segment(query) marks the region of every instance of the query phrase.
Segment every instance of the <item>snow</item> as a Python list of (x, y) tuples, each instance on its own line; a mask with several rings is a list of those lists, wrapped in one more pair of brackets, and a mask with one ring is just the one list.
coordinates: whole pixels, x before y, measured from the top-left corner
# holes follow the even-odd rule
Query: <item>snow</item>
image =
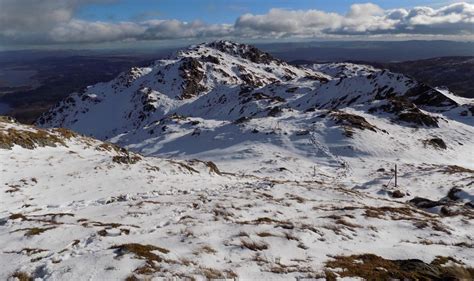
[[(420, 259), (429, 263), (438, 255), (452, 257), (474, 267), (472, 213), (474, 154), (472, 114), (467, 109), (474, 101), (456, 97), (447, 91), (431, 88), (412, 94), (421, 84), (403, 75), (356, 64), (331, 64), (296, 67), (273, 59), (260, 64), (245, 58), (252, 48), (224, 41), (219, 48), (212, 44), (195, 45), (147, 68), (135, 68), (111, 81), (88, 87), (84, 93), (75, 93), (37, 121), (41, 127), (66, 127), (101, 140), (78, 136), (54, 147), (0, 149), (1, 194), (0, 223), (0, 264), (5, 265), (0, 276), (4, 280), (16, 271), (24, 271), (42, 280), (87, 279), (124, 279), (130, 275), (205, 279), (210, 276), (247, 280), (307, 278), (324, 278), (325, 263), (334, 256), (371, 253), (390, 259)], [(182, 63), (192, 57), (197, 60), (204, 75), (198, 83), (206, 89), (189, 98), (181, 98), (182, 91), (187, 82), (180, 74)], [(401, 120), (397, 112), (383, 109), (399, 98), (411, 102), (421, 115), (438, 121), (431, 127)], [(110, 247), (136, 243), (164, 248), (170, 252), (153, 251), (155, 261)], [(137, 154), (101, 149), (102, 141), (112, 142), (142, 155), (136, 164), (119, 164), (112, 157)], [(417, 197), (447, 204), (425, 210), (408, 202)], [(0, 121), (0, 134), (13, 130), (37, 131), (32, 127)], [(337, 121), (343, 114), (370, 124), (359, 128), (349, 120)], [(243, 71), (261, 83), (251, 87), (242, 78)], [(37, 235), (24, 236), (31, 227), (50, 228)], [(391, 180), (395, 163), (398, 167), (398, 187)], [(192, 160), (213, 161), (221, 172), (215, 173), (211, 164)], [(459, 200), (447, 199), (454, 187)], [(399, 190), (406, 196), (397, 199), (390, 195)], [(435, 146), (438, 138), (446, 144), (446, 149)], [(30, 254), (25, 248), (45, 250)], [(11, 214), (23, 214), (23, 218), (12, 219)], [(210, 62), (208, 56), (218, 58), (219, 63)], [(446, 216), (445, 208), (457, 213)]]

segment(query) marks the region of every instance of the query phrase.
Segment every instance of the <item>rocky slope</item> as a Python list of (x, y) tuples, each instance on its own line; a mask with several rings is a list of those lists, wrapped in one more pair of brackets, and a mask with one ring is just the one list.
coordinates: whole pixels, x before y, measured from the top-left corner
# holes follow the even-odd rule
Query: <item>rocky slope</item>
[[(473, 100), (455, 96), (446, 90), (434, 89), (402, 75), (364, 65), (330, 64), (293, 67), (250, 46), (220, 41), (190, 47), (148, 67), (132, 69), (109, 82), (90, 86), (82, 92), (73, 94), (40, 118), (36, 124), (46, 129), (28, 127), (6, 120), (0, 122), (0, 157), (7, 166), (1, 168), (4, 199), (0, 212), (1, 260), (10, 262), (1, 277), (24, 274), (43, 279), (112, 279), (161, 277), (266, 279), (359, 277), (396, 278), (417, 278), (421, 276), (471, 278), (474, 257), (472, 251), (474, 181)], [(398, 185), (394, 187), (393, 168), (397, 163)], [(87, 136), (82, 136), (67, 130), (51, 127), (67, 127)], [(125, 146), (126, 150), (103, 141)], [(354, 270), (362, 264), (364, 270)]]

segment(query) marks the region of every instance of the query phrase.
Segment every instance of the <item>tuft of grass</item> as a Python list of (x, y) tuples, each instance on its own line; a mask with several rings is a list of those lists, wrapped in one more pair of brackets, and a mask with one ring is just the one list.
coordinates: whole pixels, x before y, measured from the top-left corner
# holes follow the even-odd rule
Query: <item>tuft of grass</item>
[(130, 275), (125, 278), (125, 281), (139, 281), (139, 279), (133, 274)]
[(47, 251), (48, 250), (37, 248), (23, 248), (22, 250), (18, 251), (8, 251), (3, 253), (5, 253), (25, 254), (28, 256), (34, 255), (39, 253)]
[(235, 236), (240, 237), (249, 237), (250, 236), (247, 232), (243, 231), (241, 231)]
[(260, 251), (265, 250), (269, 248), (269, 245), (266, 243), (262, 241), (258, 242), (259, 241), (255, 241), (248, 239), (244, 239), (242, 240), (241, 241), (241, 246), (250, 250), (255, 251)]
[(181, 168), (186, 170), (191, 173), (195, 173), (200, 174), (198, 173), (200, 172), (195, 169), (191, 167), (191, 166), (184, 163), (172, 160), (168, 160), (169, 163), (179, 166)]
[(197, 159), (193, 159), (189, 161), (190, 164), (201, 163), (208, 167), (210, 173), (214, 173), (218, 175), (222, 175), (222, 173), (214, 162), (210, 161), (202, 161)]
[(166, 254), (170, 252), (168, 249), (163, 248), (152, 245), (145, 245), (137, 243), (129, 243), (127, 244), (115, 245), (109, 248), (116, 250), (117, 256), (122, 256), (128, 253), (133, 253), (136, 258), (146, 260), (148, 264), (153, 264), (154, 261), (161, 262), (163, 259), (152, 251), (157, 251), (161, 253)]
[(289, 232), (285, 232), (284, 235), (287, 240), (290, 240), (299, 241), (299, 238), (295, 236), (291, 233)]
[(343, 225), (350, 228), (360, 228), (361, 226), (350, 222), (346, 220), (341, 218), (342, 219), (337, 219), (335, 222), (336, 224)]
[(208, 254), (214, 254), (218, 252), (215, 249), (208, 245), (204, 245), (206, 246), (203, 246), (193, 252), (195, 256), (203, 253)]
[(201, 274), (205, 276), (207, 280), (221, 279), (225, 278), (224, 274), (220, 271), (212, 268), (201, 268)]
[(49, 227), (43, 228), (34, 227), (30, 228), (26, 228), (18, 229), (11, 232), (26, 231), (24, 235), (24, 236), (29, 237), (33, 236), (38, 235), (48, 230), (54, 229), (56, 227)]
[(231, 270), (226, 269), (228, 270), (220, 271), (218, 270), (213, 268), (201, 267), (200, 269), (200, 273), (204, 276), (205, 276), (207, 280), (213, 280), (218, 279), (222, 280), (233, 279), (235, 280), (238, 276), (236, 273)]
[[(337, 256), (326, 263), (326, 276), (327, 280), (336, 280), (336, 277), (359, 277), (369, 280), (391, 280), (395, 279), (402, 280), (472, 280), (474, 277), (474, 269), (463, 267), (461, 263), (452, 258), (446, 257), (438, 257), (429, 264), (422, 262), (424, 261), (414, 259), (402, 260), (388, 260), (372, 254), (362, 254), (364, 255)], [(452, 262), (452, 265), (446, 265), (448, 261)]]
[(129, 154), (125, 155), (113, 156), (112, 161), (119, 164), (134, 164), (141, 160), (141, 159), (142, 158), (137, 155), (130, 155)]
[(29, 149), (33, 149), (36, 147), (42, 147), (49, 146), (54, 147), (58, 145), (66, 145), (61, 137), (42, 129), (37, 129), (32, 131), (28, 130), (21, 130), (10, 128), (5, 130), (0, 133), (0, 148), (7, 149), (11, 149), (14, 145), (18, 145), (24, 148)]
[(277, 235), (267, 232), (261, 232), (257, 233), (257, 236), (262, 237), (266, 237), (277, 236)]
[(20, 281), (31, 281), (35, 280), (27, 273), (22, 271), (17, 271), (11, 275), (12, 278), (16, 278)]
[(24, 235), (28, 237), (41, 234), (42, 233), (46, 231), (54, 228), (55, 227), (43, 228), (39, 228), (35, 227), (27, 230)]
[(444, 172), (450, 174), (463, 173), (467, 173), (474, 174), (474, 170), (459, 166), (455, 165), (450, 165), (445, 168)]
[(23, 220), (27, 220), (26, 216), (20, 213), (14, 213), (10, 215), (9, 218), (9, 219), (14, 220), (19, 219)]
[(55, 128), (54, 127), (53, 132), (57, 133), (64, 138), (69, 139), (76, 137), (77, 137), (77, 133), (74, 132), (68, 129), (62, 128)]

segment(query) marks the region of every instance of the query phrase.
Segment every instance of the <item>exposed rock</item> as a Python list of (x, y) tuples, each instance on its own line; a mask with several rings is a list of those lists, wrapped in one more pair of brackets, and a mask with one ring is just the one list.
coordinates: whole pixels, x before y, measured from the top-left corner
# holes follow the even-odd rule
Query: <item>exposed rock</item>
[(369, 112), (372, 113), (381, 110), (381, 111), (394, 114), (398, 116), (398, 120), (405, 122), (414, 124), (422, 126), (438, 127), (438, 123), (437, 118), (422, 112), (413, 102), (408, 99), (404, 97), (396, 96), (391, 96), (387, 98), (387, 103), (383, 105), (369, 109)]
[(427, 146), (431, 146), (437, 149), (447, 149), (447, 146), (444, 141), (440, 138), (433, 138), (431, 139), (423, 140), (423, 143), (425, 147)]
[(207, 89), (202, 85), (200, 83), (204, 76), (204, 73), (201, 68), (202, 68), (201, 63), (197, 59), (193, 58), (183, 58), (182, 61), (180, 68), (179, 66), (180, 76), (184, 79), (183, 89), (182, 93), (180, 97), (182, 99), (187, 99), (192, 98), (198, 95)]
[(364, 117), (353, 114), (348, 113), (341, 111), (331, 111), (330, 115), (336, 122), (336, 124), (343, 126), (344, 126), (346, 136), (351, 137), (353, 133), (350, 128), (356, 128), (362, 130), (366, 130), (364, 129), (370, 130), (374, 132), (377, 132), (376, 127), (368, 122), (366, 120)]
[(438, 201), (435, 201), (428, 199), (420, 197), (416, 197), (408, 201), (410, 203), (416, 206), (416, 207), (425, 209), (432, 208), (444, 204)]
[(137, 155), (131, 155), (127, 153), (127, 155), (123, 155), (113, 156), (112, 161), (119, 164), (134, 164), (141, 160), (141, 159), (142, 158)]
[(260, 50), (255, 47), (250, 45), (240, 44), (235, 43), (223, 40), (214, 42), (208, 44), (209, 47), (214, 48), (220, 51), (233, 55), (237, 55), (244, 59), (247, 59), (254, 63), (267, 64), (272, 62), (281, 63), (280, 61), (274, 58), (269, 54)]
[(401, 198), (405, 197), (405, 193), (399, 190), (394, 190), (396, 191), (390, 192), (390, 195), (394, 198)]
[(408, 90), (405, 96), (409, 98), (418, 106), (431, 106), (442, 107), (449, 106), (449, 107), (458, 105), (455, 102), (441, 93), (428, 86), (425, 84), (421, 84)]
[(454, 187), (450, 189), (447, 196), (450, 200), (456, 201), (460, 199), (460, 197), (458, 197), (457, 193), (462, 192), (462, 189), (455, 187)]

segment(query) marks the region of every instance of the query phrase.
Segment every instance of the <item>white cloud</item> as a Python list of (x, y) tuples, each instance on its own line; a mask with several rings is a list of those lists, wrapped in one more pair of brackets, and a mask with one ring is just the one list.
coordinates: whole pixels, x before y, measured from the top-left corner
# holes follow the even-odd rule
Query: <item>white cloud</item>
[(274, 35), (312, 37), (316, 34), (329, 35), (356, 35), (365, 34), (369, 35), (392, 34), (427, 34), (431, 35), (446, 34), (452, 35), (461, 34), (474, 34), (474, 4), (458, 3), (435, 9), (428, 7), (417, 7), (409, 9), (384, 10), (373, 3), (353, 4), (346, 15), (334, 14), (316, 10), (295, 11), (289, 10), (272, 10), (268, 13), (261, 15), (245, 14), (238, 18), (235, 27), (251, 37), (259, 36), (266, 37)]
[(372, 3), (353, 4), (346, 14), (331, 13), (314, 9), (302, 10), (271, 9), (268, 13), (259, 15), (248, 13), (239, 17), (234, 24), (208, 24), (198, 20), (189, 22), (154, 19), (141, 22), (117, 22), (117, 23), (81, 20), (74, 17), (80, 5), (95, 2), (114, 2), (114, 0), (0, 0), (0, 44), (19, 44), (96, 43), (106, 42), (136, 40), (204, 39), (224, 37), (245, 38), (308, 38), (364, 36), (412, 36), (416, 35), (431, 36), (474, 36), (474, 4), (456, 3), (435, 9), (428, 7), (417, 7), (410, 9), (401, 9), (385, 10)]
[(140, 36), (140, 39), (150, 40), (169, 39), (199, 38), (209, 38), (226, 36), (233, 31), (232, 25), (220, 24), (209, 25), (201, 21), (185, 22), (174, 20), (150, 20), (140, 24), (146, 27), (145, 32)]
[(146, 28), (137, 24), (129, 22), (116, 23), (94, 22), (90, 22), (79, 20), (73, 20), (53, 28), (48, 34), (50, 39), (55, 42), (74, 43), (106, 42), (124, 40), (138, 37), (145, 32)]

